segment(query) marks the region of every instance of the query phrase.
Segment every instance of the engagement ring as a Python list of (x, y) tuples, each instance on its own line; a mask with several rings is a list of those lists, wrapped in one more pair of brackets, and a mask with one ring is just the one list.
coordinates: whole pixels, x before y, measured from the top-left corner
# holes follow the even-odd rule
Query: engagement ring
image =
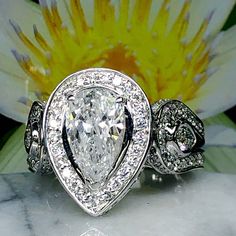
[(53, 92), (46, 103), (39, 101), (33, 103), (29, 116), (25, 134), (25, 146), (28, 156), (29, 169), (34, 172), (42, 174), (49, 174), (54, 172), (64, 188), (80, 207), (91, 215), (97, 216), (106, 212), (125, 196), (145, 166), (151, 167), (162, 174), (177, 174), (203, 166), (202, 152), (201, 147), (204, 143), (204, 131), (203, 124), (200, 120), (189, 108), (179, 101), (173, 100), (161, 100), (151, 107), (145, 94), (136, 82), (129, 77), (119, 72), (109, 69), (95, 68), (80, 71), (73, 74), (64, 79)]
[(50, 173), (52, 168), (48, 164), (48, 158), (53, 170), (69, 195), (88, 213), (95, 216), (100, 215), (108, 210), (126, 194), (139, 175), (144, 166), (152, 132), (151, 125), (152, 121), (151, 110), (147, 97), (137, 83), (127, 76), (119, 72), (108, 69), (88, 69), (72, 74), (61, 82), (51, 95), (47, 103), (35, 102), (32, 107), (26, 129), (25, 140), (26, 149), (29, 154), (28, 161), (31, 170), (42, 173)]

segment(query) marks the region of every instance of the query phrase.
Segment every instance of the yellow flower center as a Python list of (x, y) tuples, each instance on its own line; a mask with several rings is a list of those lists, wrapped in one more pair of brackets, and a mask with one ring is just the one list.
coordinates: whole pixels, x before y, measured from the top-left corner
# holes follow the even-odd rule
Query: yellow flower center
[(106, 67), (118, 70), (134, 78), (145, 91), (149, 98), (150, 102), (154, 102), (161, 98), (176, 98), (185, 101), (192, 99), (198, 89), (207, 79), (207, 71), (210, 60), (210, 47), (204, 37), (210, 18), (204, 20), (196, 34), (188, 41), (184, 40), (189, 24), (189, 15), (190, 1), (185, 1), (175, 21), (170, 30), (166, 29), (169, 18), (169, 0), (164, 1), (153, 22), (150, 25), (150, 18), (151, 0), (137, 0), (132, 8), (129, 0), (120, 1), (118, 14), (116, 14), (115, 7), (108, 1), (94, 0), (94, 13), (92, 27), (88, 24), (79, 0), (71, 0), (68, 9), (71, 20), (71, 26), (65, 26), (54, 1), (52, 3), (50, 8), (44, 4), (40, 7), (51, 38), (51, 43), (34, 27), (34, 34), (37, 44), (33, 43), (21, 30), (17, 24), (12, 24), (19, 37), (26, 47), (31, 51), (33, 55), (25, 56), (15, 53), (18, 62), (24, 71), (32, 78), (30, 85), (34, 91), (41, 95), (41, 98), (46, 99), (61, 80), (70, 74), (81, 69), (93, 67)]

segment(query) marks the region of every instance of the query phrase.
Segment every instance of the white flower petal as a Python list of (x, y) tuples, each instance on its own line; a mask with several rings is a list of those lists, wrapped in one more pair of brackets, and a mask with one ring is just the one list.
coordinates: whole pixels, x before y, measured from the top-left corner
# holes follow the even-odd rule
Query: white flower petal
[(0, 0), (0, 14), (1, 18), (5, 20), (5, 25), (1, 25), (1, 27), (8, 25), (9, 21), (9, 19), (13, 19), (18, 24), (24, 27), (24, 31), (25, 31), (27, 35), (32, 35), (32, 25), (35, 24), (42, 23), (43, 18), (42, 17), (39, 6), (36, 4), (30, 1), (26, 0), (21, 1), (15, 0), (10, 0), (4, 1), (6, 0)]
[(224, 55), (224, 54), (232, 52), (232, 50), (235, 50), (236, 52), (236, 25), (234, 25), (234, 26), (227, 30), (228, 31), (223, 31), (218, 43), (216, 44), (216, 48), (214, 48), (214, 53), (220, 56)]
[(201, 23), (198, 19), (204, 19), (208, 17), (212, 14), (213, 14), (208, 27), (207, 34), (210, 35), (215, 34), (220, 31), (234, 6), (236, 1), (234, 0), (206, 0), (208, 1), (202, 0), (193, 1), (192, 2), (192, 3), (190, 11), (190, 22), (189, 29), (190, 34), (195, 33)]
[[(12, 55), (8, 56), (9, 55), (3, 55), (5, 54), (1, 52), (3, 47), (0, 46), (0, 71), (6, 74), (8, 74), (8, 78), (11, 79), (15, 80), (16, 79), (23, 81), (23, 82), (28, 79), (28, 77), (19, 65), (14, 57), (11, 52), (7, 52)], [(1, 104), (1, 100), (0, 102)]]
[(205, 130), (206, 136), (206, 145), (209, 146), (227, 146), (236, 147), (236, 130), (232, 128), (227, 127), (222, 125), (209, 125), (211, 126), (207, 126)]
[(14, 58), (11, 52), (11, 49), (16, 48), (21, 48), (22, 46), (22, 45), (16, 34), (12, 29), (9, 22), (6, 25), (6, 21), (4, 21), (0, 16), (0, 26), (1, 24), (0, 31), (0, 42), (1, 42), (0, 46), (1, 60), (5, 60), (4, 59), (5, 56)]
[(13, 77), (8, 77), (10, 76), (2, 72), (0, 72), (0, 85), (1, 83), (0, 90), (0, 113), (15, 120), (22, 122), (26, 122), (29, 110), (29, 107), (24, 104), (21, 102), (23, 98), (27, 98), (28, 97), (27, 84), (19, 80), (14, 80)]
[[(219, 0), (192, 0), (191, 3), (190, 12), (189, 25), (187, 34), (186, 38), (191, 38), (198, 30), (200, 26), (204, 19), (206, 19), (212, 16), (207, 31), (207, 35), (213, 35), (219, 32), (231, 11), (236, 1), (234, 0), (223, 0), (225, 1)], [(185, 1), (186, 0), (172, 0), (170, 6), (170, 24), (172, 25), (180, 11), (182, 6)]]
[(11, 48), (13, 48), (14, 44), (9, 38), (7, 34), (3, 34), (5, 29), (1, 27), (0, 32), (0, 39), (1, 43), (0, 48), (0, 85), (1, 83), (0, 90), (0, 113), (6, 116), (21, 122), (25, 122), (26, 120), (28, 108), (23, 104), (18, 101), (23, 98), (28, 96), (26, 85), (28, 77), (25, 73), (20, 67), (11, 52)]
[[(3, 34), (2, 38), (3, 36), (9, 40), (9, 44), (13, 44), (13, 47), (10, 47), (10, 49), (15, 48), (19, 49), (23, 48), (23, 44), (18, 37), (11, 24), (10, 25), (10, 20), (19, 26), (22, 31), (24, 32), (27, 37), (37, 45), (37, 43), (34, 37), (33, 29), (33, 25), (36, 25), (40, 33), (44, 36), (47, 41), (51, 42), (48, 31), (43, 18), (39, 5), (31, 1), (25, 0), (21, 1), (13, 0), (3, 1), (5, 0), (0, 0), (0, 23), (1, 25), (0, 30)], [(24, 53), (26, 48), (24, 46)], [(26, 52), (29, 50), (27, 48)], [(8, 49), (8, 47), (5, 48)]]
[[(217, 70), (209, 78), (206, 83), (201, 86), (194, 99), (188, 102), (188, 105), (195, 110), (198, 110), (200, 117), (204, 119), (208, 117), (224, 111), (228, 109), (236, 104), (236, 91), (235, 93), (236, 85), (236, 78), (235, 74), (236, 62), (236, 31), (235, 27), (229, 30), (222, 36), (220, 41), (214, 50), (218, 53), (212, 61), (210, 65), (211, 70)], [(228, 46), (224, 45), (227, 44)]]
[[(197, 93), (195, 98), (187, 103), (191, 108), (199, 112), (200, 118), (204, 119), (211, 116), (215, 115), (228, 109), (236, 104), (236, 95), (235, 90), (236, 86), (235, 67), (235, 61), (232, 61), (220, 67), (216, 73), (211, 76), (205, 84), (201, 87)], [(236, 53), (235, 56), (236, 59)]]

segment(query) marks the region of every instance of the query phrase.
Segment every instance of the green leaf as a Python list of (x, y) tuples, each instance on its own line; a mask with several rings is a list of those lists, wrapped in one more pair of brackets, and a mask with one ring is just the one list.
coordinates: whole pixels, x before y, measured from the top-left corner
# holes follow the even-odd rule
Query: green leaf
[(209, 171), (219, 172), (224, 173), (236, 174), (236, 150), (235, 148), (223, 147), (210, 147), (205, 151), (204, 155), (206, 159), (205, 164), (205, 169)]
[(212, 125), (224, 125), (230, 128), (232, 128), (236, 129), (236, 125), (228, 116), (223, 113), (222, 113), (218, 115), (207, 119), (205, 120), (204, 121), (205, 126)]
[(14, 132), (8, 140), (0, 151), (0, 173), (19, 172), (26, 172), (28, 168), (27, 165), (26, 161), (27, 155), (24, 148), (23, 137), (24, 137), (25, 125), (22, 125)]
[[(206, 159), (205, 164), (205, 166), (204, 164), (206, 170), (211, 171), (226, 173), (236, 174), (236, 148), (234, 147), (221, 147), (218, 146), (214, 147), (206, 147), (204, 155)], [(204, 121), (205, 125), (205, 126), (212, 125), (223, 125), (225, 126), (236, 130), (236, 124), (231, 120), (224, 114), (223, 113), (219, 115), (208, 119)]]

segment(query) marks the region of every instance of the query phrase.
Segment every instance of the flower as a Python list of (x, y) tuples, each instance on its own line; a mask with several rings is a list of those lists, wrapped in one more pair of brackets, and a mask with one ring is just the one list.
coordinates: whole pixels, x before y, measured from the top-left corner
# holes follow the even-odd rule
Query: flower
[[(235, 0), (184, 1), (174, 1), (166, 0), (160, 1), (142, 0), (130, 1), (126, 0), (122, 1), (81, 1), (77, 0), (63, 1), (53, 1), (40, 0), (40, 7), (28, 1), (21, 2), (12, 0), (6, 1), (0, 0), (1, 14), (0, 22), (2, 26), (0, 54), (1, 59), (0, 66), (0, 103), (0, 112), (19, 121), (25, 121), (32, 100), (39, 99), (46, 99), (58, 83), (68, 75), (81, 69), (92, 67), (109, 67), (120, 71), (133, 77), (145, 91), (151, 103), (163, 98), (174, 98), (179, 99), (186, 103), (199, 114), (202, 119), (223, 111), (234, 105), (236, 101), (234, 69), (236, 65), (236, 26), (225, 32), (219, 33), (228, 15), (235, 4)], [(15, 62), (9, 52), (10, 47), (19, 65)], [(13, 32), (5, 20), (9, 16)]]

